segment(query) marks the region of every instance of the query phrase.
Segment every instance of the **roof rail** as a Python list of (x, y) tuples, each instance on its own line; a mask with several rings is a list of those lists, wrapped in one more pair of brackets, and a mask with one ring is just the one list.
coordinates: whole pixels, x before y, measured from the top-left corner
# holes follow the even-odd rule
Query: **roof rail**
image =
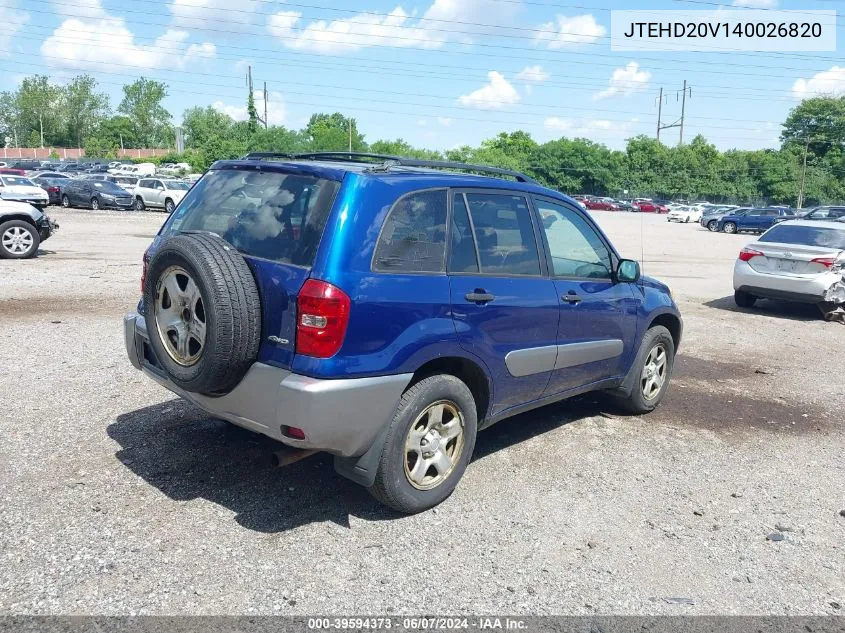
[(381, 163), (372, 167), (373, 171), (388, 171), (392, 166), (415, 167), (437, 169), (450, 169), (513, 177), (518, 182), (537, 184), (535, 180), (520, 172), (491, 166), (471, 164), (454, 161), (426, 160), (382, 154), (359, 152), (349, 152), (335, 151), (333, 152), (311, 152), (294, 154), (275, 152), (252, 152), (246, 155), (243, 159), (267, 159), (278, 158), (292, 160), (320, 160), (344, 162), (364, 162), (365, 160), (382, 161)]

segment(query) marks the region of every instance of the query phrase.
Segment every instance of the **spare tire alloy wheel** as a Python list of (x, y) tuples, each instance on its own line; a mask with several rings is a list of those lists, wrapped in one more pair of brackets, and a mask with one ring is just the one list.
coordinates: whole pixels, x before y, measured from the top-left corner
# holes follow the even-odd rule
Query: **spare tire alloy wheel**
[(206, 338), (206, 322), (205, 309), (199, 288), (188, 272), (178, 266), (172, 266), (166, 270), (159, 280), (156, 290), (155, 321), (157, 330), (168, 354), (174, 361), (183, 366), (190, 366), (196, 363), (202, 353)]
[(261, 337), (261, 305), (256, 281), (244, 258), (219, 236), (209, 233), (184, 233), (166, 238), (153, 253), (148, 264), (144, 290), (144, 315), (151, 346), (159, 363), (174, 384), (187, 391), (211, 395), (227, 393), (238, 384), (257, 358)]

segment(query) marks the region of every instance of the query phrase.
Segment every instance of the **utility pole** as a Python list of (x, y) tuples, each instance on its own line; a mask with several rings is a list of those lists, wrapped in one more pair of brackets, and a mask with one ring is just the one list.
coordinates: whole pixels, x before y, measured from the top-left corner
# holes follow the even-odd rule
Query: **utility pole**
[(352, 121), (351, 116), (348, 120), (349, 136), (348, 150), (351, 155), (352, 149)]
[(660, 140), (660, 131), (663, 130), (676, 127), (680, 128), (680, 144), (683, 144), (683, 132), (685, 116), (685, 104), (687, 93), (691, 98), (691, 87), (687, 85), (687, 81), (685, 79), (682, 91), (676, 91), (676, 101), (683, 92), (682, 107), (680, 119), (669, 125), (663, 125), (661, 120), (663, 96), (663, 88), (660, 89), (658, 117), (657, 134), (657, 140)]
[(802, 170), (801, 176), (800, 187), (797, 204), (797, 208), (800, 210), (802, 208), (804, 200), (805, 184), (805, 180), (808, 149), (811, 140), (807, 137), (804, 150)]
[(661, 122), (662, 111), (663, 93), (663, 89), (661, 86), (658, 101), (658, 113), (657, 128), (656, 137), (658, 141), (660, 140)]
[(268, 126), (268, 98), (267, 85), (265, 80), (264, 85), (264, 126), (266, 130)]

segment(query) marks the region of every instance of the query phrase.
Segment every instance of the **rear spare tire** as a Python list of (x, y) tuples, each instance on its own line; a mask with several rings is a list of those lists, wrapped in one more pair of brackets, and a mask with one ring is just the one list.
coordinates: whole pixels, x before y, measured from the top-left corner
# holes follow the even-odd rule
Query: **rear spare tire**
[(243, 257), (223, 239), (211, 233), (191, 233), (177, 235), (164, 241), (149, 261), (144, 286), (144, 314), (152, 347), (161, 365), (174, 383), (187, 391), (216, 395), (228, 392), (238, 384), (257, 357), (261, 334), (261, 310), (259, 294), (252, 272)]

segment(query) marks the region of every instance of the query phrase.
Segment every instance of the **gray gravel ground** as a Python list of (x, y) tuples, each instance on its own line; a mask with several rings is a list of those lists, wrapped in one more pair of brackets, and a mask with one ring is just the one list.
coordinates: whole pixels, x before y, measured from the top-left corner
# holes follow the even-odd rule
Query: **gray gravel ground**
[(600, 399), (586, 397), (505, 421), (480, 435), (475, 459), (455, 494), (437, 509), (414, 517), (398, 517), (381, 508), (362, 489), (334, 474), (330, 458), (318, 454), (283, 470), (270, 465), (274, 442), (213, 420), (136, 372), (124, 357), (120, 317), (137, 302), (141, 254), (164, 217), (158, 214), (52, 211), (62, 225), (37, 259), (0, 264), (0, 613), (188, 614), (255, 613), (314, 614), (456, 612), (614, 614), (826, 614), (845, 600), (845, 441), (843, 435), (845, 327), (821, 321), (815, 309), (768, 302), (753, 312), (733, 307), (730, 271), (739, 248), (752, 238), (708, 233), (695, 226), (670, 225), (660, 216), (603, 213), (596, 217), (625, 255), (645, 259), (645, 271), (671, 284), (685, 317), (685, 337), (670, 394), (658, 412), (643, 418), (624, 417)]

